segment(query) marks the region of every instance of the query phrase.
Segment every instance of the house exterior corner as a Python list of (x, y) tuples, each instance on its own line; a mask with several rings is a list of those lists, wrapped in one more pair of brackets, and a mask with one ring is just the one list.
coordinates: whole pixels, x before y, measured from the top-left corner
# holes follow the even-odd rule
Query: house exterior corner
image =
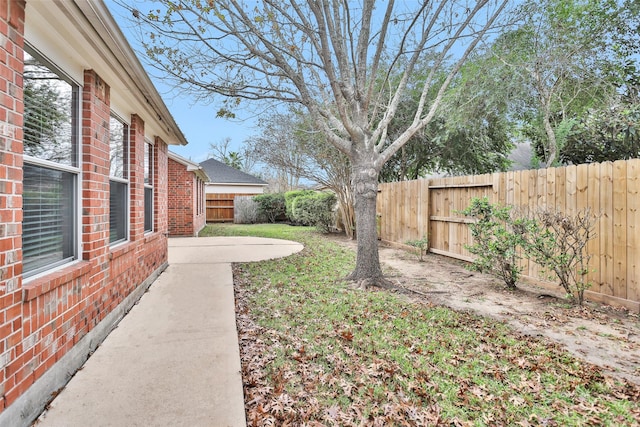
[(206, 226), (205, 197), (205, 184), (209, 178), (199, 165), (176, 154), (170, 152), (168, 162), (169, 193), (168, 206), (169, 236), (196, 236)]

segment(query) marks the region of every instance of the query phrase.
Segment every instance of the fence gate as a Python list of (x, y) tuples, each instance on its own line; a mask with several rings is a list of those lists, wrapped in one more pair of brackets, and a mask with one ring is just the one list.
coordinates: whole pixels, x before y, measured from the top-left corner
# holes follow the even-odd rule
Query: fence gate
[(465, 246), (472, 243), (472, 237), (468, 224), (472, 220), (460, 213), (469, 206), (470, 200), (474, 198), (491, 197), (493, 190), (493, 184), (489, 175), (473, 177), (473, 182), (469, 182), (469, 177), (450, 178), (446, 181), (432, 180), (429, 184), (429, 234), (430, 240), (429, 244), (431, 252), (467, 261), (471, 261), (471, 255)]
[(206, 195), (206, 222), (232, 222), (234, 215), (234, 200), (235, 194), (207, 194)]

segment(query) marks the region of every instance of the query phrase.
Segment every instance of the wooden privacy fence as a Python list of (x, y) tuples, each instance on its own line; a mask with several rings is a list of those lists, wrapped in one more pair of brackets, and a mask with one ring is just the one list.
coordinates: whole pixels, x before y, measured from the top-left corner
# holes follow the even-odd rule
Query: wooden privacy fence
[[(595, 226), (596, 236), (588, 245), (587, 250), (591, 256), (588, 280), (593, 284), (586, 296), (591, 300), (622, 305), (640, 312), (640, 159), (630, 160), (535, 170), (518, 171), (472, 176), (442, 178), (381, 184), (378, 196), (378, 213), (380, 217), (380, 236), (382, 240), (401, 244), (428, 236), (430, 252), (469, 261), (473, 258), (464, 246), (471, 244), (472, 240), (467, 218), (459, 212), (468, 206), (472, 198), (487, 196), (492, 203), (528, 208), (549, 207), (570, 215), (588, 207), (599, 217)], [(545, 281), (545, 276), (537, 264), (524, 260), (522, 264), (524, 277), (547, 286), (554, 285)]]
[(220, 194), (206, 193), (206, 222), (233, 222), (234, 218), (234, 198), (237, 196), (253, 196), (258, 194), (240, 194), (230, 193)]

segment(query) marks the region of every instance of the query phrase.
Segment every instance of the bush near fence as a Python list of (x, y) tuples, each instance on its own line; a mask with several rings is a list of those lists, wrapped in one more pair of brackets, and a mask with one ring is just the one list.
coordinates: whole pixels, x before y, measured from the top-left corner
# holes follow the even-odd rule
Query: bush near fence
[[(587, 249), (590, 256), (588, 280), (594, 285), (585, 294), (588, 300), (624, 306), (640, 313), (640, 158), (623, 161), (596, 163), (535, 170), (515, 171), (474, 176), (429, 179), (380, 184), (378, 199), (378, 212), (381, 221), (380, 236), (382, 240), (398, 244), (428, 236), (430, 252), (468, 261), (474, 259), (465, 247), (472, 243), (468, 222), (472, 221), (459, 213), (469, 206), (472, 197), (488, 197), (492, 203), (530, 209), (548, 207), (571, 215), (587, 207), (599, 217), (595, 226), (596, 237), (589, 242)], [(545, 286), (557, 286), (545, 280), (545, 275), (540, 266), (529, 260), (522, 260), (523, 277)]]
[(261, 214), (259, 204), (254, 200), (254, 196), (234, 196), (234, 223), (239, 224), (253, 224), (263, 222), (264, 220)]

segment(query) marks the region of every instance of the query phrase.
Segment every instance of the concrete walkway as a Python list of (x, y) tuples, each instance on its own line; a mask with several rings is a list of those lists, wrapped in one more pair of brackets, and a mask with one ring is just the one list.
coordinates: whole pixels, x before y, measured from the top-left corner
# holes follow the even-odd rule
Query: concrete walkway
[(236, 330), (231, 262), (247, 262), (287, 256), (302, 249), (302, 245), (291, 241), (246, 237), (214, 237), (210, 238), (178, 238), (169, 240), (169, 267), (118, 325), (53, 402), (50, 409), (36, 422), (36, 426), (53, 427), (96, 426), (204, 426), (218, 427), (246, 426), (238, 341)]

